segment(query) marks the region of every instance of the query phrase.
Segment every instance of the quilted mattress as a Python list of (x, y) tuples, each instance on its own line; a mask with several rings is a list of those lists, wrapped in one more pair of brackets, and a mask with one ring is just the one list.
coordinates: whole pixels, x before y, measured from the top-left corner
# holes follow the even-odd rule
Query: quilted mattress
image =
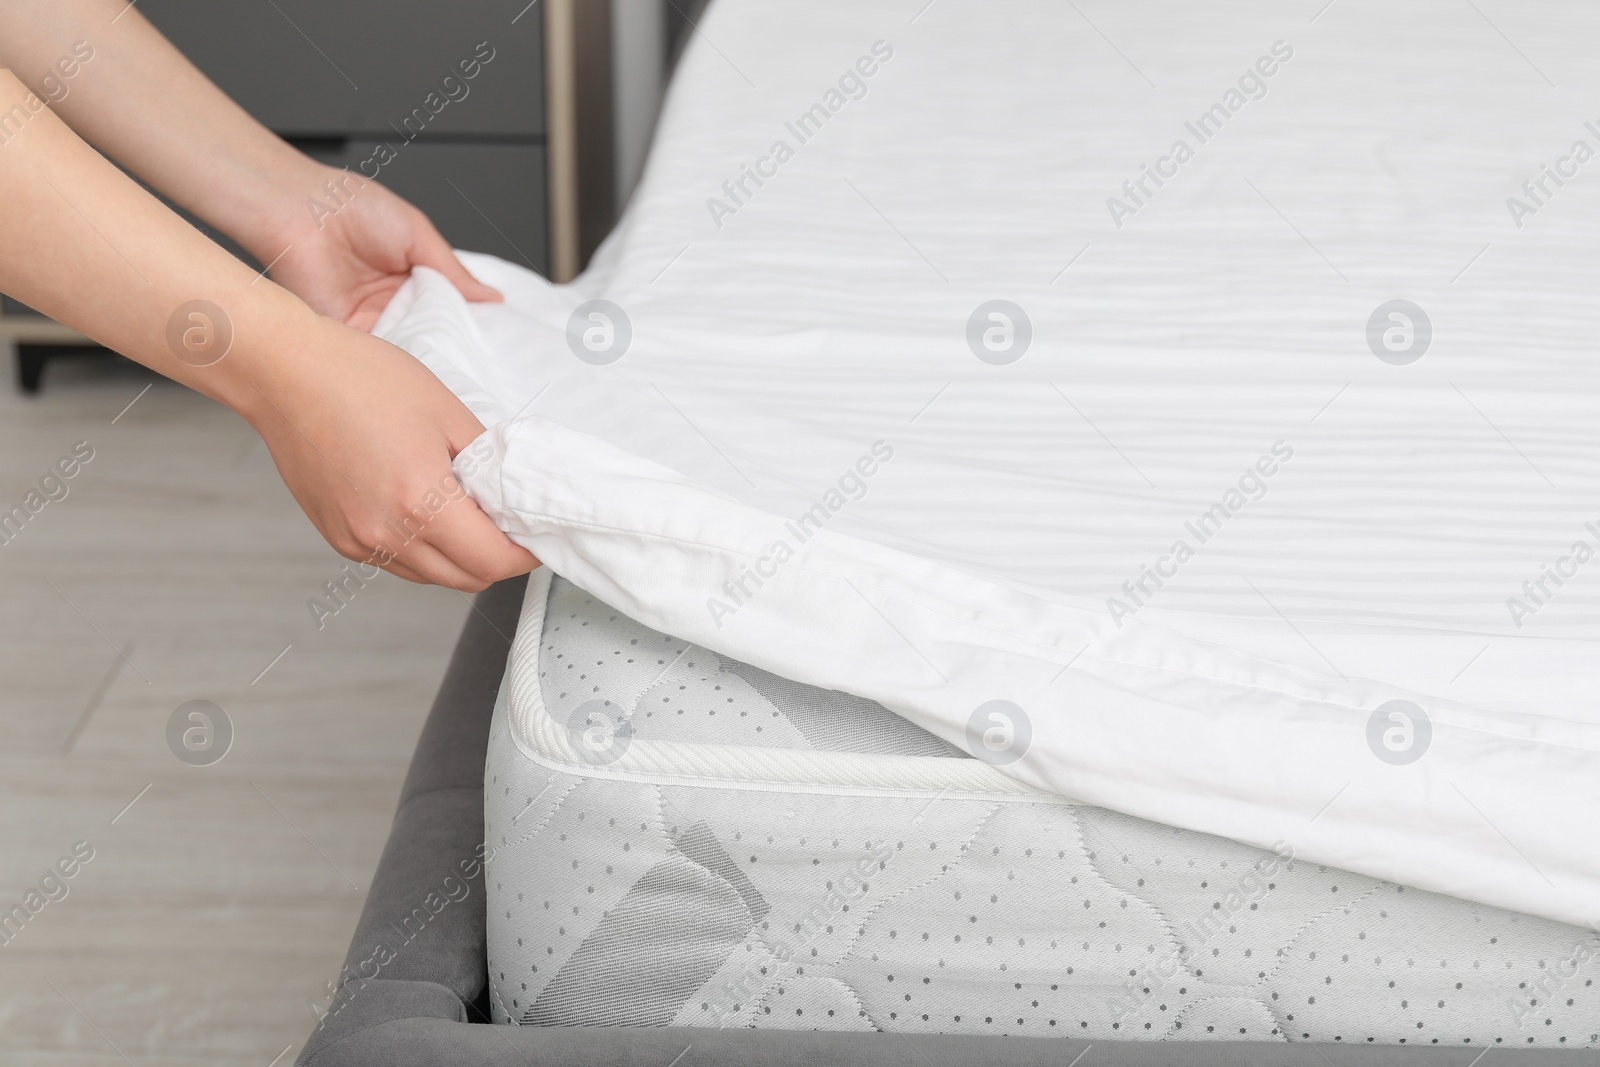
[(753, 1027), (1140, 1039), (1202, 1039), (1575, 1048), (1600, 1045), (1600, 993), (1593, 984), (1600, 939), (1593, 932), (1357, 875), (1304, 860), (1287, 844), (1270, 851), (1138, 819), (1035, 790), (869, 701), (788, 681), (644, 626), (544, 569), (534, 574), (492, 728), (486, 774), (488, 959), (495, 1021), (506, 1024)]

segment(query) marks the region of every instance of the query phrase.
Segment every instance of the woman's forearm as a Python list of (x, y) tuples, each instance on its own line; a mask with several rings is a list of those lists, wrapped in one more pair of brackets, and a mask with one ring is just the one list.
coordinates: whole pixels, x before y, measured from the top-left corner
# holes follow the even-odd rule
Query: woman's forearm
[[(470, 301), (497, 301), (499, 294), (473, 278), (424, 214), (374, 181), (319, 164), (287, 145), (226, 97), (125, 0), (0, 0), (0, 67), (10, 66), (75, 131), (169, 199), (233, 238), (315, 311), (360, 328), (369, 328), (415, 265), (440, 270)], [(0, 113), (0, 142), (6, 138), (7, 119)], [(329, 197), (340, 206), (336, 213), (325, 210)]]
[[(234, 407), (261, 433), (286, 483), (319, 531), (339, 552), (407, 577), (472, 590), (537, 565), (460, 492), (449, 463), (483, 428), (469, 410), (415, 359), (393, 346), (320, 314), (212, 243), (87, 145), (9, 71), (0, 70), (0, 289), (149, 367)], [(430, 494), (454, 489), (450, 504), (397, 544), (393, 525)]]
[(225, 252), (111, 165), (69, 129), (9, 72), (0, 71), (0, 115), (10, 116), (0, 136), (0, 289), (129, 357), (225, 403), (254, 420), (266, 398), (297, 374), (311, 344), (329, 325), (293, 296)]
[(275, 246), (278, 236), (326, 177), (326, 171), (279, 139), (220, 91), (125, 0), (7, 0), (0, 8), (0, 66), (8, 66), (78, 133), (170, 199), (231, 236), (262, 261), (267, 263), (283, 249)]

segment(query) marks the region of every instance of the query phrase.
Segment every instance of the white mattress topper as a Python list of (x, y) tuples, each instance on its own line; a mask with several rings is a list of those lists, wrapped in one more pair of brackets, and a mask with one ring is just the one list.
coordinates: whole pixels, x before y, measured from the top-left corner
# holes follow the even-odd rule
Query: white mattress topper
[[(953, 744), (981, 748), (1024, 784), (1264, 847), (1285, 839), (1315, 861), (1573, 923), (1598, 921), (1600, 847), (1587, 815), (1600, 805), (1600, 712), (1593, 683), (1600, 586), (1591, 580), (1600, 373), (1589, 353), (1595, 207), (1576, 185), (1514, 225), (1504, 204), (1537, 161), (1594, 136), (1496, 36), (1434, 3), (1408, 6), (1375, 35), (1356, 8), (1285, 24), (1275, 8), (1175, 9), (1151, 24), (1109, 11), (1082, 16), (1040, 1), (993, 12), (938, 4), (913, 21), (896, 4), (715, 4), (677, 77), (643, 184), (588, 274), (566, 287), (481, 256), (469, 264), (509, 300), (468, 309), (441, 279), (420, 271), (387, 312), (380, 331), (419, 356), (490, 425), (493, 460), (465, 479), (476, 500), (551, 566), (646, 624), (779, 674), (877, 700)], [(1591, 10), (1561, 3), (1524, 28), (1523, 50), (1578, 80)], [(1203, 143), (1186, 128), (1265, 57), (1275, 73)], [(1106, 204), (1187, 136), (1195, 154), (1127, 215)], [(786, 125), (821, 102), (863, 56), (875, 70), (802, 144)], [(765, 156), (787, 135), (794, 153), (729, 215), (706, 206)], [(1021, 323), (1026, 315), (1027, 350), (1009, 363), (984, 346)], [(1428, 348), (1400, 364), (1383, 342), (1415, 342), (1425, 316)]]

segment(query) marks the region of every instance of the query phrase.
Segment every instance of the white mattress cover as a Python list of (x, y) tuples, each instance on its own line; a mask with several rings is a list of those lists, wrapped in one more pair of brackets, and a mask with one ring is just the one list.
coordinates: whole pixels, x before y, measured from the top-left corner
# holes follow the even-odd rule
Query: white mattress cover
[[(554, 569), (644, 623), (781, 675), (874, 699), (957, 745), (978, 705), (1002, 697), (1025, 709), (1032, 743), (1004, 772), (1032, 787), (1264, 847), (1283, 840), (1316, 862), (1572, 923), (1595, 924), (1600, 890), (1600, 711), (1593, 681), (1600, 589), (1582, 571), (1519, 621), (1507, 601), (1592, 534), (1599, 372), (1588, 352), (1595, 202), (1575, 187), (1513, 226), (1504, 199), (1587, 132), (1581, 111), (1555, 106), (1528, 54), (1572, 84), (1592, 76), (1580, 45), (1600, 13), (1549, 3), (1518, 34), (1524, 57), (1449, 4), (1374, 13), (1353, 4), (1303, 24), (1266, 5), (1164, 10), (1160, 19), (1034, 2), (907, 12), (903, 4), (718, 3), (703, 22), (676, 79), (643, 186), (588, 274), (566, 287), (480, 256), (470, 266), (508, 294), (505, 306), (467, 308), (440, 278), (420, 271), (387, 312), (379, 331), (418, 355), (487, 422), (493, 458), (464, 478), (476, 500)], [(1160, 193), (1114, 226), (1105, 203), (1280, 40), (1295, 54)], [(881, 40), (894, 55), (719, 228), (706, 203)], [(1114, 619), (1107, 606), (1275, 445), (1293, 454), (1134, 618)], [(1432, 349), (1407, 367), (1375, 359), (1363, 336), (1373, 308), (1399, 296), (1422, 303), (1434, 323)], [(1034, 340), (1020, 361), (995, 367), (967, 348), (968, 315), (997, 295), (1025, 307)], [(575, 358), (566, 335), (575, 308), (595, 298), (623, 307), (633, 335), (623, 358), (603, 366)], [(1415, 763), (1386, 763), (1367, 742), (1372, 713), (1394, 698), (1415, 701), (1431, 723), (1430, 745)], [(782, 538), (797, 552), (730, 616), (709, 608)], [(877, 441), (892, 449), (856, 498), (833, 509), (828, 493)], [(825, 531), (798, 545), (785, 524), (822, 501), (830, 513)]]

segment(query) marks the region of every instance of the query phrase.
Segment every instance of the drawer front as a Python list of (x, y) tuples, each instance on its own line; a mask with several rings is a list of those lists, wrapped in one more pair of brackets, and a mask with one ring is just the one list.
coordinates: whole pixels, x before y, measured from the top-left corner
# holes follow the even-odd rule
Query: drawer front
[(316, 151), (317, 158), (367, 176), (376, 175), (378, 181), (420, 207), (454, 247), (491, 253), (544, 274), (548, 274), (546, 172), (545, 148), (537, 145), (405, 142), (398, 138), (387, 141), (351, 141), (336, 152)]
[[(402, 5), (351, 0), (142, 0), (138, 8), (216, 83), (269, 128), (286, 135), (357, 134), (386, 137), (409, 118), (413, 127), (425, 122), (427, 134), (537, 136), (544, 133), (543, 5), (522, 0), (427, 0)], [(462, 61), (475, 76), (463, 77)]]

